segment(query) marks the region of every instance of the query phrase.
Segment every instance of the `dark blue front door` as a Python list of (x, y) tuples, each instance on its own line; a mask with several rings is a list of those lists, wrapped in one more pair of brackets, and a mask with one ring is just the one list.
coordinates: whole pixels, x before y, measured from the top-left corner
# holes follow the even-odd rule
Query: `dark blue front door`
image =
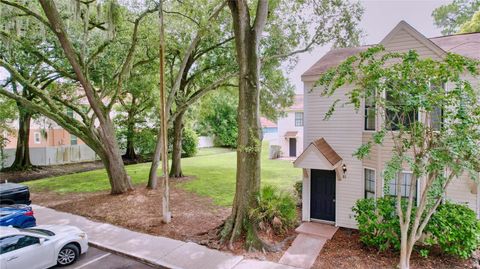
[(319, 170), (311, 169), (311, 189), (310, 218), (331, 221), (335, 221), (335, 205), (336, 183), (336, 175), (334, 170)]

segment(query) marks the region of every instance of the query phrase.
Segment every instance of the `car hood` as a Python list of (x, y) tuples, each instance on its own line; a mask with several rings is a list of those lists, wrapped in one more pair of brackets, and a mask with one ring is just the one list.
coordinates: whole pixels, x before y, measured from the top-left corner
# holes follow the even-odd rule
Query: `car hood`
[(51, 231), (56, 235), (63, 234), (82, 233), (83, 231), (78, 228), (74, 226), (64, 225), (37, 225), (39, 226), (35, 226), (34, 229), (43, 229)]

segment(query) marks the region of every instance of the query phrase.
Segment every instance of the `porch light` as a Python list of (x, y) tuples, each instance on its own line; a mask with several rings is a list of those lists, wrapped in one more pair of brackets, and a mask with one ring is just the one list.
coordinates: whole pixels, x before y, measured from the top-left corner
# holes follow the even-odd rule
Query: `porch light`
[(346, 164), (343, 164), (342, 167), (343, 174), (343, 178), (346, 178), (346, 174), (347, 170)]

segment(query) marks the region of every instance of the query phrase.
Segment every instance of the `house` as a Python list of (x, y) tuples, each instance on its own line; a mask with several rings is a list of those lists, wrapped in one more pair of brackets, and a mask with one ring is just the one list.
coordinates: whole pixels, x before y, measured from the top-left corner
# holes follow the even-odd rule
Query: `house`
[(261, 117), (260, 120), (262, 131), (263, 137), (263, 141), (268, 141), (270, 145), (276, 145), (278, 140), (278, 131), (277, 124), (274, 122), (265, 117)]
[[(380, 116), (370, 113), (368, 104), (363, 103), (364, 108), (357, 112), (352, 106), (339, 106), (329, 121), (322, 120), (335, 99), (344, 99), (349, 86), (338, 89), (331, 98), (322, 96), (312, 87), (319, 76), (329, 68), (336, 66), (348, 57), (362, 51), (366, 50), (368, 45), (354, 48), (343, 48), (331, 50), (301, 76), (304, 86), (304, 133), (303, 152), (294, 162), (294, 167), (303, 168), (302, 217), (303, 221), (320, 220), (342, 227), (357, 228), (352, 209), (358, 199), (366, 197), (380, 197), (384, 195), (384, 184), (382, 178), (382, 172), (393, 145), (388, 143), (374, 146), (368, 159), (359, 160), (352, 155), (361, 145), (372, 139), (372, 134), (382, 121)], [(427, 38), (402, 20), (380, 43), (388, 50), (405, 52), (412, 49), (417, 51), (421, 57), (436, 59), (440, 59), (448, 52), (452, 52), (480, 60), (480, 33), (466, 34)], [(446, 198), (467, 205), (478, 214), (480, 210), (479, 186), (466, 177), (455, 178), (446, 191)], [(423, 186), (421, 178), (417, 187), (417, 198)], [(403, 175), (408, 186), (409, 171), (404, 171)], [(471, 78), (473, 85), (479, 85), (479, 80)]]
[[(48, 165), (69, 163), (73, 162), (92, 161), (96, 160), (96, 153), (91, 149), (81, 140), (68, 132), (60, 126), (51, 120), (43, 116), (36, 119), (32, 119), (30, 126), (29, 145), (30, 149), (30, 158), (33, 165)], [(3, 164), (4, 167), (9, 167), (14, 161), (17, 140), (16, 136), (17, 132), (18, 120), (11, 122), (13, 133), (6, 133), (8, 141), (4, 150), (6, 156), (6, 160)], [(70, 111), (73, 118), (73, 111)]]
[(285, 116), (279, 118), (277, 122), (278, 136), (277, 145), (281, 146), (281, 157), (295, 157), (299, 156), (302, 151), (303, 143), (303, 130), (304, 122), (303, 99), (303, 95), (296, 95), (295, 97), (294, 104), (285, 110)]

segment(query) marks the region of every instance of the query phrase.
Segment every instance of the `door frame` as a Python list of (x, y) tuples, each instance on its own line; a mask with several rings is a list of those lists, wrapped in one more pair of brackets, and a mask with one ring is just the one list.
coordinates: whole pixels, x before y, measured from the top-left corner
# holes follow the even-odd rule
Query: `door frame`
[[(296, 137), (290, 137), (288, 140), (288, 146), (289, 152), (288, 156), (290, 157), (296, 157), (297, 155), (297, 147), (298, 141)], [(292, 140), (296, 141), (295, 142), (295, 146), (294, 155), (292, 156)]]
[[(337, 191), (338, 187), (337, 180), (335, 177), (335, 194), (336, 198), (335, 209), (335, 220), (333, 221), (323, 220), (319, 219), (311, 218), (311, 171), (314, 169), (307, 169), (308, 176), (304, 176), (302, 180), (303, 185), (302, 192), (302, 221), (326, 223), (327, 224), (336, 225), (338, 214), (338, 206), (337, 208), (338, 202)], [(333, 170), (336, 174), (337, 174), (337, 170)]]

